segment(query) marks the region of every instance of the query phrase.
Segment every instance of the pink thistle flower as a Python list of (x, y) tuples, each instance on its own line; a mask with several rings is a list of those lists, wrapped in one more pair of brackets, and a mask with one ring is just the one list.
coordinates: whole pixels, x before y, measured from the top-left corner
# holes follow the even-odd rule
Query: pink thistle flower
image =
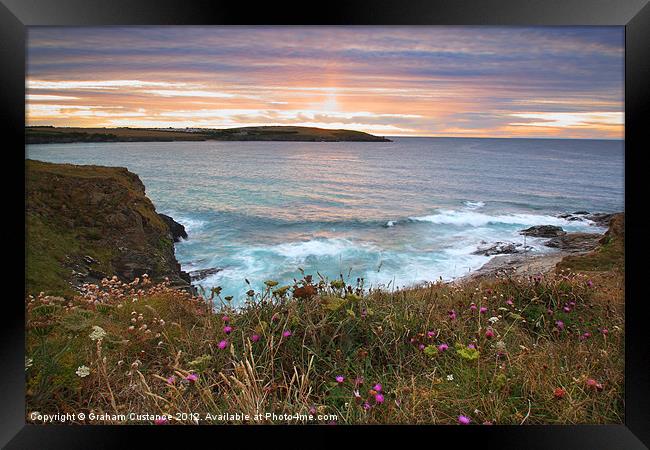
[(513, 298), (509, 298), (506, 302), (506, 304), (510, 305), (508, 306), (512, 306), (514, 305)]
[(439, 352), (443, 352), (447, 350), (448, 349), (448, 345), (445, 343), (438, 345), (438, 350)]
[(282, 334), (283, 337), (288, 337), (292, 336), (292, 332), (289, 330), (285, 330)]
[(419, 350), (423, 350), (425, 347), (425, 345), (423, 344), (421, 344), (418, 346)]
[(229, 322), (230, 320), (229, 316), (225, 315), (222, 318), (223, 321), (225, 322)]
[(162, 417), (155, 419), (154, 422), (156, 425), (163, 425), (168, 423), (168, 419), (165, 417)]
[(603, 328), (601, 331), (601, 332), (603, 335), (607, 335), (608, 334), (608, 330), (607, 328)]
[(256, 334), (255, 334), (251, 336), (251, 341), (254, 342), (258, 342), (260, 340), (260, 336)]
[(377, 393), (375, 396), (375, 402), (378, 404), (380, 404), (384, 402), (384, 397), (381, 393)]
[(340, 376), (336, 376), (335, 379), (339, 384), (344, 382), (345, 378), (343, 376), (339, 375)]
[(196, 382), (198, 380), (198, 376), (196, 374), (192, 373), (185, 377), (185, 378), (187, 381), (192, 382)]
[(428, 330), (427, 335), (429, 338), (433, 338), (435, 335), (435, 331), (431, 330), (433, 331), (429, 331)]
[(370, 408), (372, 407), (367, 401), (363, 404), (363, 408), (366, 410), (372, 409)]
[(471, 303), (470, 308), (470, 310), (475, 311), (477, 310), (477, 305), (476, 307), (475, 303)]
[(488, 308), (486, 307), (481, 307), (479, 311), (482, 314), (486, 313), (488, 310)]
[(464, 425), (469, 425), (471, 421), (472, 420), (468, 417), (463, 415), (458, 416), (458, 420), (459, 424)]
[(450, 320), (455, 320), (456, 318), (456, 314), (455, 310), (452, 310), (448, 312)]
[(474, 344), (470, 344), (466, 347), (469, 349), (474, 349), (476, 348)]
[(226, 334), (230, 334), (232, 331), (232, 327), (230, 326), (226, 326), (223, 328), (223, 332)]
[(485, 337), (489, 339), (493, 337), (494, 337), (494, 331), (490, 328), (488, 328), (485, 333)]
[(555, 322), (555, 324), (558, 329), (558, 330), (563, 331), (564, 329), (564, 322), (560, 320), (559, 320)]
[(591, 288), (593, 285), (593, 284), (592, 280), (588, 280), (587, 282), (587, 286)]
[(572, 307), (573, 307), (577, 304), (573, 301), (572, 301), (568, 303), (570, 304), (569, 305)]
[(218, 348), (223, 350), (224, 349), (228, 346), (228, 342), (227, 340), (223, 340), (218, 343)]
[(372, 389), (377, 392), (381, 392), (382, 390), (382, 385), (378, 383), (372, 388)]
[(568, 313), (572, 310), (568, 307), (570, 306), (564, 306), (563, 309), (564, 312)]
[(547, 308), (547, 314), (549, 315), (553, 315), (553, 310), (549, 308), (548, 310)]
[(166, 381), (168, 384), (173, 385), (175, 383), (176, 379), (176, 377), (172, 375), (173, 376), (168, 377)]

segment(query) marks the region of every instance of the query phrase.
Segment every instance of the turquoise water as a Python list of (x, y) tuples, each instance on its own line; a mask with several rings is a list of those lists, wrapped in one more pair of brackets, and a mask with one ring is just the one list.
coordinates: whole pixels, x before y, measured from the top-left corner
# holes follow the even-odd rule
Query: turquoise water
[[(509, 241), (523, 243), (519, 230), (533, 225), (555, 224), (572, 231), (603, 231), (586, 222), (569, 222), (556, 216), (571, 211), (614, 212), (624, 209), (624, 145), (623, 141), (515, 139), (395, 138), (391, 143), (207, 142), (137, 143), (92, 143), (29, 145), (26, 157), (44, 161), (123, 166), (139, 175), (158, 211), (170, 215), (186, 226), (190, 239), (176, 245), (177, 258), (185, 270), (218, 267), (224, 270), (200, 282), (206, 287), (221, 285), (225, 295), (244, 296), (247, 277), (257, 290), (267, 278), (290, 284), (300, 268), (315, 275), (317, 270), (326, 277), (364, 277), (367, 286), (383, 284), (398, 287), (431, 280), (456, 278), (482, 266), (490, 258), (471, 254), (481, 242)], [(536, 253), (553, 251), (541, 245), (542, 240), (526, 239)]]

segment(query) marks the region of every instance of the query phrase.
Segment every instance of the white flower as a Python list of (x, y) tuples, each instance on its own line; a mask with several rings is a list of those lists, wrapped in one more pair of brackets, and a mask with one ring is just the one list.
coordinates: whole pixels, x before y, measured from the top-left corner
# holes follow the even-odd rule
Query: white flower
[(89, 336), (91, 340), (95, 341), (103, 339), (106, 335), (107, 334), (104, 329), (98, 326), (93, 326), (93, 329)]
[(447, 380), (449, 381), (453, 381), (454, 379), (453, 374), (449, 374), (448, 376), (447, 374)]
[(87, 366), (83, 365), (82, 365), (76, 370), (76, 374), (80, 377), (82, 378), (87, 376), (90, 374), (90, 370)]
[(488, 321), (492, 324), (496, 323), (499, 319), (498, 317), (493, 316), (488, 319)]

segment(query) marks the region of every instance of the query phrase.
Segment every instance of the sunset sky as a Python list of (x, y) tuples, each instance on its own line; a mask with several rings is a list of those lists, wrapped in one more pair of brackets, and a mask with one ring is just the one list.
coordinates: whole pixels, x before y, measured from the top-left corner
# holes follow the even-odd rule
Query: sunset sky
[(386, 136), (428, 136), (624, 138), (624, 29), (620, 27), (565, 27), (547, 28), (471, 27), (192, 27), (127, 27), (73, 28), (35, 27), (28, 30), (27, 125), (130, 127), (189, 127), (222, 128), (259, 125), (294, 125), (353, 129)]

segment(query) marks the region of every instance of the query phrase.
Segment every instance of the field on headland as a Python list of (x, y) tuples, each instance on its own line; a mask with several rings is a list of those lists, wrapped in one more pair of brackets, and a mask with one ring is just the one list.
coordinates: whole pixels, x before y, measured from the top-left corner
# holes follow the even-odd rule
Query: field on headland
[(371, 141), (388, 141), (388, 139), (357, 131), (325, 129), (312, 127), (284, 126), (243, 127), (224, 129), (151, 129), (122, 127), (118, 128), (90, 128), (68, 127), (35, 126), (26, 128), (26, 144), (90, 142), (154, 142), (224, 140), (231, 141)]

